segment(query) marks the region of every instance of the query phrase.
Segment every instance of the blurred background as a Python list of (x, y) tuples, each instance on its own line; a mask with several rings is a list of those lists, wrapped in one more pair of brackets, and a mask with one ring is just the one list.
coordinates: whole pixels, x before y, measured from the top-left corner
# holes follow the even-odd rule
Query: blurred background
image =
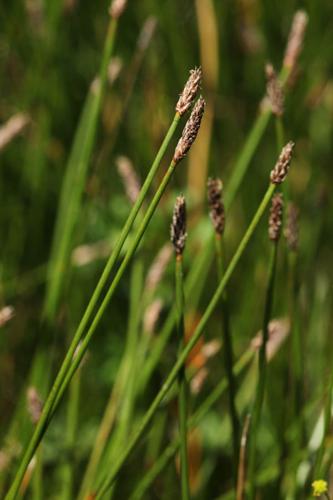
[[(181, 163), (149, 227), (140, 250), (145, 278), (155, 257), (169, 240), (169, 228), (175, 196), (185, 193), (189, 212), (189, 238), (185, 258), (185, 273), (189, 273), (212, 232), (206, 201), (206, 182), (209, 175), (222, 177), (226, 195), (234, 166), (259, 111), (266, 86), (265, 65), (269, 60), (279, 72), (293, 15), (301, 7), (310, 16), (303, 49), (297, 69), (289, 80), (283, 119), (285, 141), (294, 140), (297, 144), (288, 187), (289, 197), (300, 209), (299, 275), (299, 299), (304, 350), (310, 353), (305, 362), (306, 391), (313, 402), (321, 397), (332, 352), (331, 333), (332, 308), (332, 204), (333, 32), (332, 27), (333, 3), (329, 0), (314, 1), (269, 0), (130, 0), (120, 19), (92, 149), (85, 172), (72, 176), (72, 184), (78, 188), (78, 198), (72, 213), (62, 212), (62, 218), (73, 220), (60, 268), (50, 273), (49, 260), (58, 247), (61, 227), (55, 230), (71, 149), (87, 95), (95, 90), (109, 18), (109, 1), (65, 0), (15, 0), (0, 4), (0, 201), (0, 318), (0, 395), (0, 432), (2, 455), (9, 460), (0, 466), (9, 476), (23, 444), (33, 428), (26, 411), (26, 385), (35, 385), (43, 400), (70, 339), (81, 317), (114, 242), (125, 221), (131, 205), (119, 173), (119, 162), (131, 162), (140, 180), (144, 179), (174, 114), (174, 107), (191, 68), (202, 65), (203, 75), (202, 93), (208, 104), (198, 139), (185, 162)], [(83, 369), (75, 457), (77, 471), (83, 470), (125, 347), (129, 301), (130, 273), (126, 273), (93, 341)], [(228, 286), (232, 328), (237, 358), (261, 326), (268, 255), (267, 222), (265, 216)], [(227, 260), (231, 257), (261, 199), (278, 152), (274, 122), (270, 121), (227, 215), (225, 243)], [(193, 488), (198, 498), (214, 498), (223, 493), (229, 470), (227, 431), (220, 430), (223, 402), (207, 415), (196, 434), (193, 455)], [(49, 482), (44, 498), (58, 498), (59, 482), (58, 462), (66, 453), (62, 440), (66, 411), (62, 407), (46, 438), (45, 451), (46, 476)], [(176, 343), (172, 338), (138, 405), (138, 415), (155, 392), (175, 357)], [(160, 326), (173, 303), (173, 266), (170, 260), (149, 301), (161, 300)], [(216, 286), (214, 266), (205, 273), (194, 310), (187, 302), (189, 325), (197, 322)], [(198, 397), (209, 393), (223, 372), (217, 356), (208, 361), (208, 376)], [(278, 275), (275, 315), (285, 315), (285, 274)], [(181, 127), (163, 160), (155, 186), (172, 157)], [(205, 332), (205, 342), (216, 337), (216, 323), (213, 318)], [(148, 498), (163, 498), (163, 479)], [(271, 441), (272, 428), (268, 427), (265, 443)], [(140, 472), (133, 464), (133, 483)], [(173, 470), (165, 476), (172, 485)], [(84, 149), (85, 137), (81, 137), (80, 149)], [(168, 416), (174, 419), (172, 404)]]

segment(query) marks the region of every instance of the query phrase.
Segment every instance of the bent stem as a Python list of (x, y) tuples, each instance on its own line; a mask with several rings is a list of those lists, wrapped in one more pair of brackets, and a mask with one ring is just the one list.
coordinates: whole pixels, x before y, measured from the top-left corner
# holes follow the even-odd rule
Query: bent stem
[(155, 414), (160, 404), (177, 378), (179, 372), (185, 362), (187, 357), (201, 336), (206, 325), (211, 315), (221, 298), (226, 286), (249, 242), (275, 190), (276, 185), (270, 184), (259, 206), (225, 273), (210, 302), (191, 338), (183, 350), (174, 366), (170, 372), (160, 390), (151, 404), (144, 416), (141, 423), (127, 446), (119, 458), (109, 476), (105, 478), (96, 494), (96, 499), (101, 499), (114, 481), (123, 465), (147, 428), (151, 420)]
[(271, 317), (273, 301), (273, 294), (276, 270), (277, 252), (277, 244), (273, 243), (270, 260), (268, 276), (268, 282), (264, 313), (262, 335), (262, 341), (259, 352), (258, 365), (258, 376), (257, 389), (251, 417), (250, 441), (249, 452), (249, 473), (248, 477), (249, 483), (249, 499), (252, 500), (255, 498), (255, 478), (256, 456), (256, 447), (258, 430), (264, 396), (266, 381), (266, 367), (267, 363), (266, 354), (266, 347), (268, 339), (269, 329), (269, 322)]
[[(189, 485), (189, 469), (188, 462), (187, 439), (187, 389), (186, 380), (185, 365), (183, 365), (179, 372), (178, 378), (179, 388), (179, 396), (178, 400), (179, 406), (180, 447), (181, 482), (182, 500), (189, 500), (190, 496)], [(179, 339), (179, 350), (181, 353), (181, 350), (184, 345), (184, 304), (183, 281), (183, 274), (182, 255), (176, 256), (175, 271), (176, 295), (177, 317), (177, 327)]]

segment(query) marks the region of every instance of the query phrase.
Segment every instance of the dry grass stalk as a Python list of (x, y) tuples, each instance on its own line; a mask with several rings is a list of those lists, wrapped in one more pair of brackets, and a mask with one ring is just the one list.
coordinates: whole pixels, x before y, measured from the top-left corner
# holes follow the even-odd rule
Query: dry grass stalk
[(158, 253), (151, 266), (148, 272), (145, 285), (145, 290), (151, 294), (154, 292), (157, 286), (161, 281), (172, 255), (172, 246), (170, 243), (166, 243), (161, 249)]
[(182, 256), (185, 246), (187, 236), (186, 229), (186, 206), (185, 197), (181, 195), (177, 197), (174, 208), (172, 221), (170, 233), (171, 241), (174, 247), (174, 250), (177, 257)]
[(287, 216), (287, 221), (284, 233), (287, 243), (289, 249), (294, 252), (297, 252), (298, 248), (299, 240), (299, 210), (293, 202), (288, 205)]
[(131, 203), (134, 204), (138, 198), (141, 188), (139, 179), (134, 169), (132, 162), (127, 157), (123, 156), (119, 156), (116, 161), (118, 172), (121, 178), (125, 188), (126, 194)]
[(0, 127), (0, 151), (4, 149), (15, 137), (21, 133), (28, 124), (30, 120), (29, 116), (23, 113), (18, 113), (10, 118), (5, 124)]
[(125, 9), (126, 8), (127, 0), (113, 0), (111, 3), (109, 11), (110, 15), (115, 19), (117, 19), (121, 16)]
[(280, 237), (282, 225), (283, 205), (283, 198), (282, 193), (278, 193), (273, 196), (271, 206), (269, 220), (269, 226), (268, 231), (269, 235), (269, 239), (274, 242), (278, 241)]
[(308, 22), (308, 16), (304, 10), (300, 10), (295, 13), (293, 20), (284, 57), (283, 65), (291, 70), (294, 69), (297, 63), (297, 60), (302, 49), (306, 27)]
[(270, 175), (270, 179), (273, 184), (281, 184), (285, 179), (288, 173), (292, 157), (293, 150), (295, 145), (291, 140), (284, 147), (281, 152), (277, 162), (272, 170)]
[(40, 396), (37, 390), (34, 386), (30, 386), (27, 390), (27, 408), (32, 422), (35, 426), (37, 424), (40, 418), (42, 411), (43, 406), (42, 403)]
[(184, 158), (195, 140), (197, 136), (200, 126), (205, 107), (205, 101), (201, 96), (196, 103), (190, 116), (185, 126), (181, 137), (176, 147), (174, 154), (173, 160), (175, 164), (176, 164)]
[(265, 68), (267, 83), (266, 90), (272, 113), (279, 117), (283, 116), (284, 108), (284, 95), (282, 87), (279, 81), (276, 73), (272, 65), (268, 63)]
[(190, 75), (181, 94), (179, 98), (175, 110), (182, 116), (191, 106), (197, 94), (201, 84), (202, 76), (202, 71), (200, 67), (194, 69), (190, 71)]
[(208, 200), (210, 211), (210, 215), (216, 234), (222, 235), (224, 231), (225, 225), (225, 211), (222, 196), (223, 185), (221, 180), (217, 178), (216, 179), (210, 178), (207, 183), (207, 188)]

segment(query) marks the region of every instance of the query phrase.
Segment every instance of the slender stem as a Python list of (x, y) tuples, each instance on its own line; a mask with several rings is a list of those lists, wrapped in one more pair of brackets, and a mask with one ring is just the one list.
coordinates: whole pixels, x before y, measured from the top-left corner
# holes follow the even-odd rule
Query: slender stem
[[(182, 500), (189, 500), (190, 497), (189, 482), (188, 452), (187, 447), (187, 415), (188, 411), (187, 406), (187, 387), (186, 380), (185, 365), (183, 365), (178, 374), (179, 394), (178, 398), (179, 406), (180, 445), (181, 486), (182, 496)], [(175, 271), (176, 295), (177, 317), (177, 326), (179, 341), (179, 351), (181, 352), (182, 348), (184, 345), (184, 303), (183, 280), (183, 274), (182, 255), (176, 256)]]
[[(152, 467), (145, 475), (139, 483), (130, 498), (130, 500), (137, 500), (141, 499), (149, 487), (161, 471), (165, 468), (176, 453), (180, 445), (180, 440), (177, 436), (173, 441), (164, 451), (154, 463)], [(221, 397), (228, 387), (227, 379), (224, 377), (189, 419), (187, 425), (189, 429), (195, 428), (212, 407)], [(243, 370), (248, 366), (253, 357), (253, 351), (250, 347), (240, 358), (235, 364), (233, 368), (235, 375), (240, 375)]]
[(266, 367), (267, 363), (266, 348), (269, 331), (269, 323), (271, 316), (273, 301), (273, 294), (276, 270), (277, 252), (277, 243), (274, 242), (271, 253), (268, 275), (268, 283), (266, 296), (263, 323), (262, 336), (262, 341), (259, 352), (258, 365), (258, 374), (257, 389), (251, 417), (250, 443), (249, 452), (249, 473), (248, 477), (249, 483), (249, 499), (252, 500), (255, 498), (255, 479), (256, 457), (256, 452), (257, 436), (264, 396), (266, 383)]
[[(233, 456), (234, 474), (235, 485), (237, 481), (238, 462), (240, 439), (240, 426), (238, 414), (235, 401), (236, 399), (236, 381), (233, 372), (233, 347), (232, 338), (230, 330), (229, 312), (226, 292), (224, 292), (221, 299), (221, 305), (223, 326), (222, 330), (223, 344), (223, 354), (224, 362), (228, 383), (228, 395), (229, 411), (232, 429)], [(216, 241), (216, 253), (218, 268), (218, 275), (220, 281), (222, 279), (224, 271), (224, 262), (222, 248), (222, 237), (216, 232), (215, 243)]]
[(119, 458), (109, 476), (105, 478), (101, 486), (97, 492), (96, 499), (100, 499), (112, 484), (123, 465), (150, 423), (160, 404), (177, 378), (179, 371), (185, 362), (188, 355), (201, 336), (206, 325), (211, 315), (218, 303), (233, 272), (246, 248), (248, 243), (256, 228), (275, 190), (275, 185), (270, 184), (257, 210), (230, 263), (223, 277), (190, 340), (183, 350), (174, 366), (170, 372), (161, 388), (145, 414), (141, 422), (129, 443)]
[(240, 447), (240, 451), (238, 471), (237, 479), (236, 498), (238, 500), (243, 500), (244, 498), (245, 487), (246, 479), (246, 455), (249, 429), (250, 425), (250, 415), (248, 414), (245, 419), (244, 425), (243, 427), (241, 440)]
[[(101, 282), (106, 281), (109, 269), (112, 268), (116, 260), (113, 256), (119, 251), (130, 230), (131, 224), (134, 221), (135, 215), (133, 219), (129, 225), (130, 216), (125, 226), (122, 235), (126, 233), (120, 246), (119, 242), (122, 238), (118, 242), (114, 251), (108, 262), (104, 271), (77, 331), (68, 350), (62, 365), (43, 408), (43, 412), (24, 454), (12, 485), (6, 497), (6, 500), (13, 500), (16, 496), (24, 475), (25, 471), (47, 428), (54, 413), (55, 409), (72, 377), (79, 365), (86, 350), (90, 340), (126, 268), (138, 245), (155, 210), (170, 180), (175, 168), (174, 162), (171, 163), (151, 203), (148, 208), (145, 216), (139, 227), (138, 231), (114, 279), (111, 284), (107, 293), (75, 357), (74, 353), (81, 339), (83, 331), (82, 325), (87, 323), (88, 318), (92, 313), (93, 308), (102, 290)], [(175, 118), (173, 127), (176, 128), (178, 114)], [(149, 176), (152, 182), (152, 176), (150, 171), (145, 183), (145, 185)], [(136, 206), (138, 211), (140, 206), (134, 204), (131, 214)], [(139, 198), (143, 202), (142, 189)], [(171, 127), (169, 128), (169, 139), (171, 139), (170, 131)]]

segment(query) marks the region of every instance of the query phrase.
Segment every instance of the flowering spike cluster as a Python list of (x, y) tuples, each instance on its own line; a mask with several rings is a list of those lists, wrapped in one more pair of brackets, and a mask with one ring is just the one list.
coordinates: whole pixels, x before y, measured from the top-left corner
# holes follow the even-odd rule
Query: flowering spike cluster
[(293, 20), (284, 57), (283, 65), (290, 69), (294, 69), (296, 65), (298, 57), (302, 49), (305, 32), (308, 21), (308, 16), (305, 11), (300, 10), (295, 13)]
[(181, 256), (184, 250), (186, 240), (187, 236), (186, 229), (186, 205), (184, 196), (179, 196), (176, 200), (174, 208), (172, 221), (170, 234), (172, 242), (176, 256)]
[(225, 211), (222, 196), (223, 185), (221, 180), (217, 178), (209, 178), (207, 184), (207, 190), (208, 200), (210, 211), (210, 215), (216, 234), (222, 235), (224, 231), (225, 223)]
[(288, 247), (291, 251), (295, 252), (298, 250), (299, 236), (299, 211), (297, 207), (293, 202), (288, 205), (287, 216), (287, 221), (286, 226), (284, 231), (284, 235), (286, 239)]
[(282, 193), (278, 193), (273, 196), (271, 206), (269, 220), (269, 226), (268, 231), (269, 235), (269, 239), (274, 242), (278, 241), (280, 237), (282, 224), (283, 206), (283, 198)]
[(118, 19), (122, 14), (125, 9), (127, 2), (127, 0), (113, 0), (110, 6), (109, 12), (112, 18), (113, 17), (114, 19)]
[(293, 150), (295, 145), (293, 141), (289, 141), (284, 147), (281, 152), (277, 162), (272, 170), (270, 175), (270, 179), (273, 184), (281, 184), (285, 179), (288, 173), (292, 156)]
[(139, 179), (135, 171), (131, 162), (127, 157), (123, 156), (119, 156), (116, 161), (119, 174), (121, 177), (125, 188), (126, 194), (131, 203), (134, 204), (139, 196), (140, 188), (140, 184)]
[(36, 388), (32, 386), (27, 389), (27, 405), (28, 411), (30, 415), (32, 423), (36, 425), (38, 422), (40, 418), (42, 411), (43, 406), (42, 403), (41, 399)]
[(195, 140), (199, 130), (201, 122), (205, 107), (205, 101), (201, 96), (196, 103), (188, 120), (183, 130), (182, 136), (179, 140), (174, 152), (173, 161), (176, 164), (184, 158)]
[(190, 108), (195, 98), (200, 87), (202, 76), (202, 71), (200, 67), (194, 69), (190, 71), (190, 75), (181, 94), (179, 98), (175, 109), (181, 116)]
[(276, 116), (281, 117), (284, 111), (284, 96), (282, 88), (275, 71), (272, 65), (269, 63), (265, 66), (265, 70), (267, 81), (266, 92), (267, 90), (267, 95), (272, 111)]

